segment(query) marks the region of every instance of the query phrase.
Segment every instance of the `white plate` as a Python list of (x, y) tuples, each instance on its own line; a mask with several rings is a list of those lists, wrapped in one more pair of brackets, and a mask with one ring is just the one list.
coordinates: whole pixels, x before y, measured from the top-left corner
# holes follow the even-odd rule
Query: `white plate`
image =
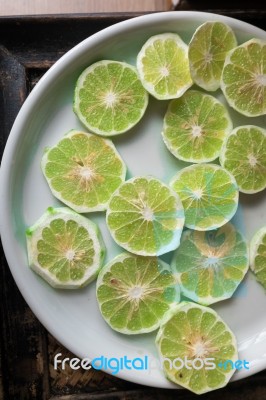
[[(67, 348), (79, 357), (122, 357), (126, 355), (130, 358), (147, 355), (152, 363), (156, 363), (157, 355), (154, 343), (155, 334), (128, 337), (112, 331), (106, 324), (99, 313), (95, 296), (95, 282), (83, 290), (73, 291), (54, 290), (28, 268), (25, 241), (25, 227), (31, 225), (44, 211), (48, 206), (59, 204), (51, 194), (40, 168), (40, 161), (45, 146), (54, 144), (69, 130), (83, 128), (72, 111), (73, 90), (77, 78), (83, 69), (93, 62), (102, 59), (120, 60), (135, 63), (136, 55), (142, 44), (152, 35), (169, 31), (178, 33), (188, 43), (196, 28), (206, 21), (215, 20), (227, 22), (234, 30), (240, 43), (254, 37), (266, 40), (265, 32), (246, 23), (222, 16), (197, 12), (169, 12), (143, 16), (114, 25), (96, 34), (79, 44), (60, 59), (45, 75), (33, 90), (20, 111), (8, 140), (2, 161), (1, 182), (1, 206), (0, 215), (2, 239), (5, 252), (11, 271), (22, 294), (33, 311), (45, 327)], [(262, 288), (249, 273), (234, 297), (230, 300), (222, 302), (214, 307), (235, 333), (238, 341), (240, 359), (245, 359), (250, 362), (250, 370), (241, 370), (235, 374), (234, 379), (242, 378), (265, 368), (266, 364), (266, 297)], [(167, 182), (177, 169), (185, 165), (172, 157), (163, 144), (161, 136), (162, 121), (167, 103), (150, 99), (149, 107), (143, 119), (132, 131), (114, 139), (115, 144), (127, 164), (129, 172), (128, 176), (151, 174)], [(258, 195), (241, 196), (241, 205), (234, 221), (244, 229), (249, 239), (257, 229), (265, 223), (265, 192)], [(122, 370), (118, 376), (127, 380), (158, 387), (172, 388), (176, 386), (168, 382), (157, 367), (147, 371)], [(108, 250), (107, 261), (122, 250), (114, 244), (106, 229), (104, 213), (90, 215), (100, 226)], [(251, 123), (265, 126), (265, 117), (250, 119), (229, 110), (234, 122), (234, 126)]]

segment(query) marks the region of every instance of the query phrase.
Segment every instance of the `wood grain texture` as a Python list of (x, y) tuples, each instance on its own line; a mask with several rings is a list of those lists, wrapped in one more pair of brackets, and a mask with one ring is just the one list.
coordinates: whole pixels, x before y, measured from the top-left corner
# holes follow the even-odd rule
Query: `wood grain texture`
[(146, 11), (164, 11), (170, 9), (171, 5), (171, 0), (11, 0), (0, 0), (0, 15), (25, 15), (48, 14), (88, 13), (101, 12), (122, 12), (129, 11), (127, 12)]

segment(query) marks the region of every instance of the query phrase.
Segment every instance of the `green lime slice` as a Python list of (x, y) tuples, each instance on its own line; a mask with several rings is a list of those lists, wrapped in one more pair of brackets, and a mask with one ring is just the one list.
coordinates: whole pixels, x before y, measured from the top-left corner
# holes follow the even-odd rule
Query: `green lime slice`
[(107, 60), (103, 60), (95, 63), (83, 71), (78, 80), (76, 85), (74, 99), (74, 111), (82, 123), (91, 131), (99, 135), (108, 136), (118, 135), (127, 131), (137, 124), (143, 116), (148, 104), (148, 95), (141, 83), (136, 68), (127, 63)]
[(188, 230), (182, 235), (181, 243), (179, 247), (175, 252), (172, 264), (172, 270), (175, 272), (183, 294), (188, 298), (203, 305), (208, 305), (231, 297), (247, 272), (249, 264), (248, 249), (246, 242), (241, 233), (230, 223), (228, 223), (216, 230), (204, 232)]
[(232, 107), (240, 113), (247, 116), (255, 116), (264, 115), (266, 112), (266, 42), (258, 39), (252, 39), (230, 51), (226, 58), (221, 80), (221, 88), (230, 106)]
[(173, 275), (169, 266), (156, 257), (144, 257), (123, 253), (107, 264), (100, 272), (97, 281), (97, 298), (102, 316), (112, 329), (125, 334), (137, 334), (150, 332), (158, 328), (164, 316), (180, 299), (179, 287), (176, 283)]
[(211, 164), (194, 164), (179, 171), (171, 180), (170, 185), (180, 197), (185, 211), (185, 225), (189, 228), (201, 231), (216, 229), (225, 224), (233, 217), (237, 209), (239, 194), (236, 182), (233, 176), (227, 171), (217, 165)]
[(54, 196), (77, 212), (81, 213), (106, 210), (108, 201), (113, 193), (125, 179), (126, 171), (126, 166), (111, 141), (88, 133), (72, 130), (67, 134), (53, 147), (49, 149), (44, 153), (41, 164), (44, 175)]
[(264, 226), (255, 234), (250, 243), (250, 266), (256, 277), (258, 282), (260, 282), (266, 290), (266, 226)]
[(235, 178), (239, 188), (239, 191), (245, 193), (256, 193), (266, 189), (266, 130), (252, 125), (236, 127), (226, 139), (222, 148), (220, 156), (221, 165), (229, 171)]
[(215, 21), (211, 22), (207, 22), (198, 27), (193, 36), (189, 45), (188, 53), (191, 75), (194, 82), (202, 88), (208, 91), (216, 91), (220, 86), (220, 82), (225, 59), (230, 50), (237, 46), (236, 38), (231, 28), (227, 24), (220, 22)]
[(179, 244), (184, 222), (184, 211), (179, 196), (171, 189), (166, 185), (157, 179), (152, 177), (135, 177), (122, 184), (112, 196), (108, 206), (106, 218), (108, 227), (111, 234), (114, 239), (120, 246), (129, 251), (136, 254), (146, 256), (152, 256), (164, 254), (177, 248)]
[(188, 49), (186, 45), (177, 34), (169, 33), (164, 33), (150, 37), (143, 46), (137, 57), (137, 68), (143, 85), (148, 92), (156, 98), (160, 100), (171, 99), (179, 97), (192, 85), (192, 81), (189, 70), (188, 54), (187, 56)]
[(234, 364), (238, 357), (236, 339), (233, 333), (222, 319), (218, 315), (215, 311), (210, 308), (202, 306), (189, 302), (182, 302), (171, 310), (161, 326), (156, 337), (156, 343), (161, 361), (166, 377), (171, 381), (197, 394), (202, 394), (226, 386), (229, 380), (235, 372)]
[(171, 101), (169, 105), (165, 116), (162, 134), (165, 143), (170, 152), (179, 159), (184, 161), (198, 163), (207, 162), (215, 160), (219, 155), (224, 139), (232, 129), (232, 122), (224, 105), (212, 96), (193, 90), (188, 90), (182, 97)]
[(54, 208), (50, 207), (34, 225), (27, 229), (26, 233), (29, 265), (33, 270), (52, 286), (56, 288), (67, 289), (74, 289), (86, 286), (90, 282), (95, 279), (102, 264), (105, 254), (105, 248), (98, 227), (88, 219), (67, 208)]

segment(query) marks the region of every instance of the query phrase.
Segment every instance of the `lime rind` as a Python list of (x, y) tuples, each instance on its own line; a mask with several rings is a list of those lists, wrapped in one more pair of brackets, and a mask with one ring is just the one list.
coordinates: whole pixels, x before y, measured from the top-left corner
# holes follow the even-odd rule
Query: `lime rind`
[(231, 131), (233, 126), (231, 119), (224, 105), (214, 97), (195, 90), (188, 90), (182, 97), (171, 101), (165, 114), (162, 134), (164, 142), (171, 153), (177, 158), (187, 162), (200, 163), (213, 161), (218, 158), (224, 140)]
[(183, 295), (192, 300), (203, 305), (209, 305), (230, 298), (233, 294), (247, 273), (249, 265), (249, 257), (247, 244), (243, 236), (231, 223), (228, 223), (217, 230), (213, 231), (202, 232), (189, 230), (185, 231), (182, 237), (180, 246), (175, 252), (171, 265), (172, 269), (175, 273), (181, 288)]
[[(80, 215), (66, 207), (61, 207), (57, 208), (49, 207), (43, 215), (30, 227), (26, 231), (28, 258), (30, 268), (34, 271), (53, 287), (59, 289), (77, 289), (85, 286), (96, 278), (104, 260), (106, 251), (104, 243), (98, 226), (88, 219)], [(88, 236), (86, 240), (90, 242), (90, 249), (86, 248), (90, 253), (91, 265), (82, 265), (83, 276), (65, 279), (67, 278), (58, 279), (60, 272), (60, 268), (53, 268), (52, 263), (49, 268), (41, 264), (40, 259), (41, 250), (39, 250), (40, 246), (44, 240), (43, 235), (44, 230), (50, 229), (52, 223), (59, 220), (66, 224), (74, 222), (78, 228), (82, 228), (86, 230)], [(49, 264), (51, 260), (55, 255), (56, 251), (56, 242), (50, 243), (51, 253), (47, 253)], [(77, 250), (85, 236), (81, 236)], [(68, 265), (67, 267), (70, 272), (71, 265)], [(80, 253), (82, 258), (83, 254)], [(52, 267), (52, 272), (50, 271)]]
[(264, 226), (258, 230), (252, 238), (250, 242), (250, 268), (255, 275), (258, 282), (266, 289), (266, 226)]
[(206, 164), (196, 164), (186, 167), (179, 171), (170, 181), (170, 187), (180, 196), (185, 212), (185, 226), (191, 229), (202, 231), (217, 229), (231, 220), (237, 211), (239, 196), (238, 187), (234, 177), (227, 171), (218, 165), (214, 164)]
[(248, 194), (258, 193), (266, 188), (266, 130), (262, 128), (252, 125), (246, 125), (235, 128), (226, 138), (223, 144), (220, 154), (220, 164), (226, 169), (235, 177), (240, 192)]
[[(191, 302), (183, 301), (172, 308), (164, 319), (157, 334), (155, 342), (160, 359), (163, 364), (166, 377), (171, 381), (197, 394), (203, 394), (226, 386), (235, 371), (234, 363), (238, 360), (237, 343), (235, 335), (216, 312), (210, 308), (199, 305)], [(182, 369), (177, 370), (170, 364), (168, 360), (172, 360), (172, 365), (174, 365), (174, 360), (181, 358), (183, 361), (186, 355), (189, 362), (190, 361), (197, 358), (203, 358), (202, 355), (192, 355), (192, 350), (196, 352), (206, 347), (206, 351), (203, 357), (214, 359), (215, 368), (211, 370), (207, 370), (204, 366), (201, 370), (193, 368), (189, 369), (184, 366)], [(224, 368), (224, 362), (231, 359), (231, 363)]]
[(111, 328), (118, 332), (129, 335), (141, 334), (151, 332), (157, 329), (163, 320), (168, 311), (180, 300), (180, 291), (171, 270), (170, 266), (156, 257), (148, 257), (138, 256), (127, 253), (122, 253), (116, 257), (101, 269), (97, 279), (96, 290), (97, 299), (100, 311), (104, 319)]
[(231, 50), (227, 55), (225, 61), (221, 79), (221, 88), (226, 99), (230, 106), (243, 115), (250, 117), (265, 115), (266, 111), (266, 65), (265, 61), (266, 57), (266, 42), (259, 39), (252, 39)]
[[(75, 90), (73, 109), (75, 113), (84, 126), (94, 133), (103, 136), (113, 136), (121, 134), (131, 129), (140, 121), (144, 114), (148, 105), (148, 94), (142, 85), (135, 67), (127, 63), (109, 60), (103, 60), (93, 64), (84, 70), (78, 79)], [(84, 85), (88, 86), (87, 90)]]
[(170, 188), (158, 179), (151, 176), (138, 176), (130, 179), (120, 186), (112, 196), (108, 205), (106, 216), (106, 222), (110, 233), (116, 243), (126, 250), (137, 255), (148, 256), (158, 256), (169, 252), (177, 248), (180, 243), (180, 239), (184, 223), (184, 210), (179, 196)]
[(137, 68), (143, 85), (150, 94), (159, 100), (166, 100), (180, 97), (193, 83), (189, 72), (188, 53), (188, 47), (176, 33), (164, 33), (150, 37), (145, 43), (137, 56)]
[(220, 86), (220, 82), (225, 59), (228, 52), (237, 46), (237, 41), (233, 30), (226, 24), (216, 21), (208, 21), (197, 28), (189, 44), (188, 51), (190, 70), (193, 81), (200, 87), (208, 91), (216, 91)]
[(105, 211), (110, 198), (113, 193), (125, 179), (126, 175), (126, 166), (111, 140), (102, 138), (92, 134), (75, 130), (71, 130), (54, 146), (46, 150), (43, 155), (41, 163), (42, 171), (52, 192), (55, 197), (78, 213), (82, 213), (98, 211)]

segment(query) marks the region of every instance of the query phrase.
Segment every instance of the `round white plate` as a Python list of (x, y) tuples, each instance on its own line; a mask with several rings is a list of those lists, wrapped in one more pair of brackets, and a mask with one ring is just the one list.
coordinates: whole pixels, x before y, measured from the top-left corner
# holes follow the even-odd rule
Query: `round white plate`
[[(47, 72), (34, 89), (21, 109), (8, 140), (2, 161), (1, 176), (1, 202), (0, 217), (2, 240), (5, 252), (11, 271), (22, 294), (33, 311), (45, 327), (67, 348), (81, 358), (93, 358), (101, 356), (119, 358), (125, 356), (131, 359), (146, 355), (154, 367), (146, 371), (123, 370), (117, 375), (127, 380), (158, 387), (173, 388), (177, 387), (166, 380), (161, 370), (156, 366), (157, 354), (154, 342), (155, 333), (137, 336), (126, 336), (112, 331), (102, 318), (98, 310), (95, 295), (95, 282), (81, 290), (73, 291), (55, 290), (28, 268), (25, 240), (25, 228), (35, 222), (49, 205), (57, 206), (59, 202), (53, 197), (41, 172), (40, 161), (45, 147), (54, 145), (69, 129), (84, 129), (72, 111), (73, 92), (76, 80), (84, 68), (97, 60), (106, 59), (120, 60), (135, 64), (136, 56), (143, 43), (152, 35), (165, 32), (176, 32), (188, 43), (195, 29), (203, 22), (213, 20), (224, 21), (232, 27), (240, 43), (254, 37), (266, 40), (265, 32), (246, 23), (222, 16), (197, 12), (167, 12), (138, 17), (112, 26), (96, 34), (79, 44), (65, 55)], [(232, 299), (222, 302), (214, 307), (237, 335), (239, 350), (239, 358), (250, 362), (250, 369), (237, 372), (233, 379), (243, 378), (266, 367), (266, 295), (250, 272)], [(142, 121), (131, 131), (112, 140), (128, 166), (128, 177), (135, 175), (153, 175), (167, 182), (184, 163), (177, 161), (168, 151), (162, 141), (161, 132), (163, 118), (168, 102), (160, 102), (151, 98), (148, 108)], [(244, 231), (249, 240), (257, 229), (266, 223), (265, 203), (266, 204), (265, 192), (258, 195), (241, 195), (241, 202), (235, 221)], [(90, 218), (99, 224), (108, 250), (106, 262), (122, 250), (114, 244), (106, 228), (104, 213), (89, 214)], [(230, 109), (230, 113), (235, 126), (254, 123), (265, 127), (265, 117), (255, 118), (246, 118)], [(221, 93), (217, 91), (217, 97), (222, 99)]]

